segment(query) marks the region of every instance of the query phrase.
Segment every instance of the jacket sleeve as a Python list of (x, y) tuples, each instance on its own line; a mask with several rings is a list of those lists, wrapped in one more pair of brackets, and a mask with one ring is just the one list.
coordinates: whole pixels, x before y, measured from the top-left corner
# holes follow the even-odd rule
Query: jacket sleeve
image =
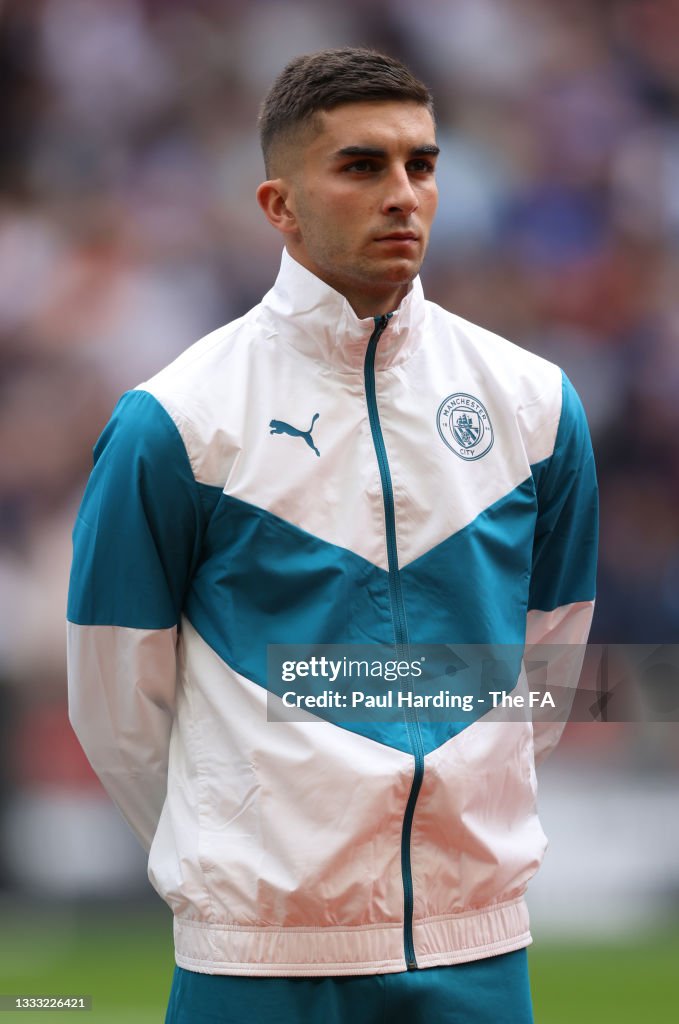
[(177, 629), (185, 592), (198, 555), (203, 519), (200, 489), (194, 478), (184, 444), (174, 423), (163, 407), (150, 393), (138, 390), (123, 395), (94, 450), (94, 465), (73, 532), (73, 557), (68, 600), (68, 676), (70, 721), (97, 775), (146, 849), (150, 848), (165, 797), (169, 740), (175, 698)]
[[(594, 460), (588, 426), (581, 401), (567, 377), (563, 374), (561, 411), (552, 456), (532, 467), (537, 494), (538, 512), (534, 540), (526, 640), (528, 660), (534, 645), (547, 645), (547, 688), (554, 686), (562, 697), (558, 703), (558, 721), (534, 721), (535, 763), (540, 763), (557, 744), (565, 725), (566, 711), (577, 687), (594, 608), (598, 530), (598, 495)], [(544, 648), (532, 656), (541, 661), (546, 652)]]

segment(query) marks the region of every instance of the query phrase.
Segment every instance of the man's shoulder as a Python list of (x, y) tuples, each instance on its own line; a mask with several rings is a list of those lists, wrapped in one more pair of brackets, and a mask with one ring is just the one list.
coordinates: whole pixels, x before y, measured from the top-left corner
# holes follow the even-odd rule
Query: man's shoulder
[(560, 408), (564, 376), (561, 367), (542, 356), (478, 324), (472, 322), (432, 302), (428, 302), (430, 322), (435, 333), (450, 353), (450, 358), (494, 391), (497, 397), (504, 396), (507, 401), (520, 408), (538, 404), (551, 413)]
[(561, 376), (561, 369), (551, 361), (516, 342), (508, 339), (481, 325), (471, 322), (431, 301), (427, 301), (432, 323), (435, 329), (445, 332), (452, 343), (458, 346), (470, 361), (496, 369), (499, 374), (509, 369), (538, 381)]
[(444, 356), (449, 362), (460, 392), (467, 391), (502, 414), (506, 422), (515, 421), (534, 462), (552, 451), (566, 402), (579, 403), (577, 396), (562, 369), (555, 363), (484, 327), (469, 321), (433, 303), (429, 303), (431, 328), (444, 347)]
[(235, 419), (243, 394), (243, 383), (252, 343), (266, 334), (266, 329), (259, 319), (260, 306), (256, 306), (242, 316), (211, 332), (191, 345), (172, 362), (134, 389), (152, 396), (173, 422), (182, 440), (195, 476), (199, 482), (221, 485), (227, 468), (223, 463), (231, 448), (226, 442), (231, 421)]
[(147, 390), (160, 399), (164, 397), (168, 400), (181, 396), (190, 397), (193, 393), (205, 400), (205, 388), (210, 382), (223, 381), (223, 376), (229, 372), (230, 364), (239, 359), (248, 343), (256, 334), (259, 307), (254, 307), (242, 316), (214, 330), (191, 344), (172, 361), (147, 380), (138, 385), (139, 389)]

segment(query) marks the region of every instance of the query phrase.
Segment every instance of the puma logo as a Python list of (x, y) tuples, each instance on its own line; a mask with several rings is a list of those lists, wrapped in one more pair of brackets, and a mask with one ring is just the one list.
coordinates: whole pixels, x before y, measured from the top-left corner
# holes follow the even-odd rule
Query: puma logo
[(313, 417), (309, 429), (305, 431), (300, 430), (283, 421), (272, 419), (269, 424), (270, 428), (270, 434), (287, 434), (294, 437), (299, 437), (303, 438), (307, 445), (315, 452), (318, 457), (321, 454), (314, 444), (311, 435), (315, 422), (320, 417), (317, 412)]

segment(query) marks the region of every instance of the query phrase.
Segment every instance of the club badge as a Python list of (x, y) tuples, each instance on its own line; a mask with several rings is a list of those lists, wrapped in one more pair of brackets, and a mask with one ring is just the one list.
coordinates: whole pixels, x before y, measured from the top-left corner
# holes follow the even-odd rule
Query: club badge
[(447, 397), (440, 405), (437, 416), (438, 431), (443, 441), (457, 456), (466, 461), (474, 461), (487, 454), (493, 445), (494, 437), (493, 428), (485, 406), (477, 399), (467, 393), (457, 393)]

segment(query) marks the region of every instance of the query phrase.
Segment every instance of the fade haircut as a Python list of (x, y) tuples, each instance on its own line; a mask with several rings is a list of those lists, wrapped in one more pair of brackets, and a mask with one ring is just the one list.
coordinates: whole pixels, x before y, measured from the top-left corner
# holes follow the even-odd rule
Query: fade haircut
[(300, 56), (289, 62), (272, 85), (261, 106), (258, 123), (267, 177), (271, 175), (278, 143), (288, 141), (301, 129), (312, 127), (317, 112), (330, 110), (342, 104), (381, 100), (409, 101), (424, 105), (434, 117), (432, 93), (403, 63), (394, 58), (370, 49), (346, 47), (326, 50)]

